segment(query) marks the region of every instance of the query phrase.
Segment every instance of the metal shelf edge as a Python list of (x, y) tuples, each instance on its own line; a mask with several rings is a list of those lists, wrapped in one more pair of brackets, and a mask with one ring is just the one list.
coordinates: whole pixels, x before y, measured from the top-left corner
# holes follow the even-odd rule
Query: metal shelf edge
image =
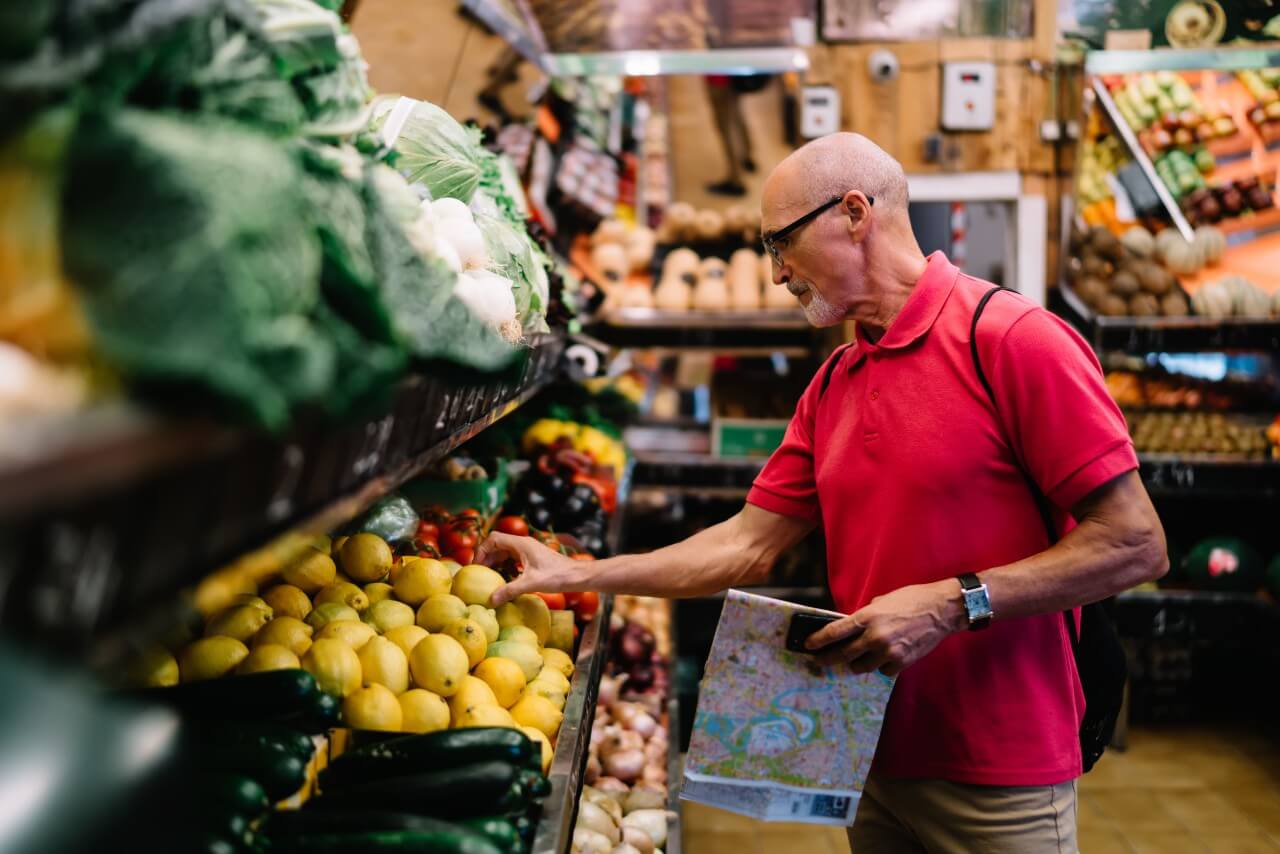
[(583, 634), (552, 764), (549, 775), (552, 791), (543, 803), (543, 810), (531, 849), (532, 854), (565, 854), (570, 848), (578, 801), (581, 791), (600, 680), (608, 653), (609, 625), (613, 602), (611, 595), (601, 598), (599, 610)]

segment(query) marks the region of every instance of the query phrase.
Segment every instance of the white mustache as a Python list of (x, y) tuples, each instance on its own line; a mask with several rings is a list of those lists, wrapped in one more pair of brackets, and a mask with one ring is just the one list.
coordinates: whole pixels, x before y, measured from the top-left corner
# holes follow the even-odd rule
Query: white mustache
[(810, 289), (810, 284), (803, 282), (799, 282), (791, 281), (786, 284), (787, 289), (793, 296), (798, 297)]

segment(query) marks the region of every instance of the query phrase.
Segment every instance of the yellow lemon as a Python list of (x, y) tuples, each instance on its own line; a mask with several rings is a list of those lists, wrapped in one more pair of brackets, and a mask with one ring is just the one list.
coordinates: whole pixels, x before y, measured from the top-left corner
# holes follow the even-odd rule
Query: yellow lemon
[(474, 667), (484, 659), (488, 644), (486, 636), (482, 627), (474, 621), (469, 619), (460, 619), (449, 624), (444, 628), (442, 633), (452, 637), (459, 642), (467, 654), (469, 667)]
[(574, 615), (572, 611), (552, 611), (551, 616), (551, 628), (545, 646), (560, 650), (567, 653), (572, 654), (574, 643)]
[(430, 632), (439, 632), (447, 625), (466, 616), (466, 604), (459, 598), (450, 594), (437, 594), (428, 598), (418, 609), (416, 619), (418, 625)]
[(451, 592), (466, 604), (476, 604), (488, 607), (493, 593), (505, 584), (501, 575), (492, 569), (484, 566), (472, 564), (462, 567), (452, 579)]
[(392, 598), (394, 590), (391, 585), (384, 582), (373, 582), (367, 584), (362, 588), (371, 606), (388, 599)]
[(414, 684), (447, 698), (456, 693), (470, 668), (466, 652), (456, 640), (443, 634), (430, 634), (416, 645), (409, 657), (410, 668)]
[(415, 621), (414, 611), (408, 604), (390, 599), (386, 599), (373, 604), (365, 612), (362, 619), (381, 634), (394, 628), (414, 625)]
[(538, 729), (528, 726), (520, 726), (519, 729), (528, 737), (536, 743), (540, 745), (541, 753), (541, 770), (544, 775), (548, 773), (554, 757), (554, 750), (548, 737)]
[(539, 672), (531, 682), (543, 682), (548, 684), (555, 688), (565, 695), (570, 691), (570, 681), (559, 671), (548, 666), (544, 665)]
[(346, 535), (333, 538), (329, 552), (332, 557), (336, 560), (343, 545), (347, 541), (348, 537)]
[(507, 602), (500, 606), (495, 611), (495, 616), (501, 630), (511, 627), (524, 627), (523, 616), (518, 606), (513, 602)]
[(494, 609), (489, 608), (479, 605), (468, 605), (466, 609), (467, 618), (475, 621), (483, 628), (486, 636), (487, 643), (492, 643), (498, 640), (500, 629)]
[(523, 594), (515, 598), (514, 603), (520, 611), (524, 625), (534, 631), (539, 645), (545, 644), (549, 636), (551, 625), (550, 609), (544, 600), (534, 594)]
[(310, 594), (333, 582), (337, 571), (333, 559), (327, 555), (314, 549), (308, 549), (306, 555), (295, 564), (285, 569), (280, 575), (286, 583), (301, 589), (304, 593)]
[(261, 628), (253, 638), (253, 646), (270, 645), (281, 645), (296, 655), (304, 655), (311, 645), (314, 629), (301, 620), (290, 616), (278, 616)]
[(368, 533), (359, 533), (349, 537), (342, 545), (339, 554), (343, 572), (352, 579), (360, 583), (366, 583), (380, 581), (388, 575), (393, 561), (393, 555), (389, 545), (378, 536)]
[(346, 725), (354, 729), (397, 732), (402, 730), (403, 713), (397, 697), (386, 687), (380, 684), (373, 684), (354, 692), (347, 696), (342, 705), (343, 718)]
[(459, 720), (468, 707), (484, 705), (499, 705), (494, 693), (487, 683), (473, 676), (468, 675), (463, 678), (458, 690), (448, 701), (453, 720)]
[(234, 596), (227, 607), (247, 605), (260, 608), (268, 613), (269, 617), (274, 616), (272, 607), (261, 597), (250, 593), (242, 593)]
[(263, 595), (263, 599), (272, 609), (275, 617), (287, 616), (301, 620), (305, 619), (312, 609), (313, 605), (309, 597), (302, 589), (290, 584), (278, 584), (267, 590)]
[(535, 646), (517, 641), (507, 640), (488, 645), (486, 652), (486, 658), (498, 657), (510, 659), (520, 666), (526, 678), (530, 680), (537, 676), (543, 666), (542, 660)]
[(318, 607), (323, 604), (334, 603), (346, 605), (359, 612), (369, 607), (369, 598), (361, 588), (350, 582), (336, 581), (318, 591), (314, 597), (314, 605)]
[(427, 630), (417, 625), (411, 625), (398, 627), (388, 630), (383, 636), (398, 645), (407, 656), (411, 653), (416, 644), (428, 635)]
[(536, 679), (530, 682), (522, 693), (522, 696), (538, 696), (548, 700), (559, 710), (563, 711), (566, 701), (566, 694), (556, 686)]
[(467, 707), (463, 712), (462, 716), (453, 720), (453, 727), (458, 728), (485, 727), (499, 727), (518, 728), (517, 722), (508, 711), (497, 705), (477, 705)]
[(521, 625), (514, 625), (501, 629), (499, 635), (499, 641), (510, 641), (527, 644), (537, 649), (539, 645), (537, 637), (533, 630)]
[(254, 647), (240, 664), (236, 672), (240, 674), (245, 674), (285, 669), (295, 669), (300, 667), (298, 656), (288, 648), (277, 644), (261, 644)]
[(336, 639), (345, 643), (353, 650), (358, 651), (371, 639), (376, 636), (375, 630), (367, 624), (358, 620), (337, 620), (329, 622), (315, 634), (315, 639)]
[(392, 571), (392, 582), (396, 597), (403, 602), (416, 607), (424, 602), (432, 595), (449, 593), (451, 589), (451, 577), (447, 568), (438, 560), (415, 557), (406, 557), (398, 568)]
[(182, 682), (191, 682), (220, 677), (227, 675), (247, 657), (249, 651), (245, 644), (234, 638), (222, 636), (213, 636), (197, 640), (185, 647), (178, 656), (179, 669)]
[(157, 645), (146, 648), (131, 659), (125, 677), (125, 683), (133, 687), (167, 687), (179, 684), (180, 672), (178, 661), (169, 650)]
[(407, 656), (399, 646), (384, 637), (373, 637), (356, 653), (361, 665), (363, 684), (367, 686), (373, 684), (381, 684), (396, 694), (402, 693), (408, 689), (409, 677)]
[(314, 608), (307, 616), (305, 622), (314, 629), (321, 629), (330, 622), (342, 620), (360, 621), (359, 614), (352, 608), (346, 605), (338, 603), (324, 603)]
[(354, 650), (344, 642), (330, 638), (316, 640), (301, 662), (302, 666), (315, 677), (321, 690), (334, 696), (345, 697), (353, 693), (361, 687), (362, 675), (360, 662)]
[(250, 605), (235, 605), (224, 610), (213, 616), (206, 625), (205, 636), (219, 636), (232, 637), (246, 644), (272, 617), (270, 610)]
[(474, 669), (473, 675), (488, 684), (495, 696), (499, 705), (508, 709), (517, 702), (526, 685), (526, 679), (523, 671), (518, 664), (508, 658), (495, 657), (483, 659)]
[(415, 688), (402, 693), (398, 698), (402, 713), (402, 731), (413, 733), (425, 733), (447, 729), (451, 720), (449, 706), (443, 698), (427, 690)]
[(511, 715), (519, 725), (532, 727), (542, 732), (550, 739), (556, 737), (564, 715), (552, 702), (543, 697), (526, 693), (510, 710)]
[(560, 650), (552, 648), (547, 648), (540, 651), (544, 663), (544, 667), (548, 667), (561, 673), (566, 679), (572, 676), (574, 669), (574, 663), (568, 654)]

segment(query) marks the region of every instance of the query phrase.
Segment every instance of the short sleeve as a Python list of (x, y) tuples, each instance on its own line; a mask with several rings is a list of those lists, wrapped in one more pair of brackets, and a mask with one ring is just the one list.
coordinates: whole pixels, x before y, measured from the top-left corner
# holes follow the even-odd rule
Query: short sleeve
[(1022, 315), (1009, 327), (994, 356), (989, 376), (1001, 418), (1018, 459), (1049, 499), (1065, 512), (1102, 485), (1139, 466), (1122, 412), (1107, 391), (1100, 364), (1085, 341), (1061, 319), (1040, 307)]
[[(787, 516), (817, 521), (820, 516), (813, 457), (813, 428), (817, 402), (820, 394), (819, 379), (828, 368), (825, 363), (804, 393), (788, 426), (781, 445), (771, 456), (755, 481), (747, 496), (747, 502), (772, 512)], [(838, 358), (845, 348), (840, 348), (831, 358)]]

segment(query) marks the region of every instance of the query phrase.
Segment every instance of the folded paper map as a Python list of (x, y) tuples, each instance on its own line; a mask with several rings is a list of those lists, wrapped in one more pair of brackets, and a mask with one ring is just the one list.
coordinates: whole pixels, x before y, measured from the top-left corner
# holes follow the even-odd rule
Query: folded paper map
[(701, 686), (680, 797), (765, 820), (851, 825), (871, 764), (894, 680), (879, 673), (853, 674), (845, 667), (823, 668), (814, 656), (785, 650), (786, 633), (793, 613), (830, 613), (732, 589), (727, 596)]

